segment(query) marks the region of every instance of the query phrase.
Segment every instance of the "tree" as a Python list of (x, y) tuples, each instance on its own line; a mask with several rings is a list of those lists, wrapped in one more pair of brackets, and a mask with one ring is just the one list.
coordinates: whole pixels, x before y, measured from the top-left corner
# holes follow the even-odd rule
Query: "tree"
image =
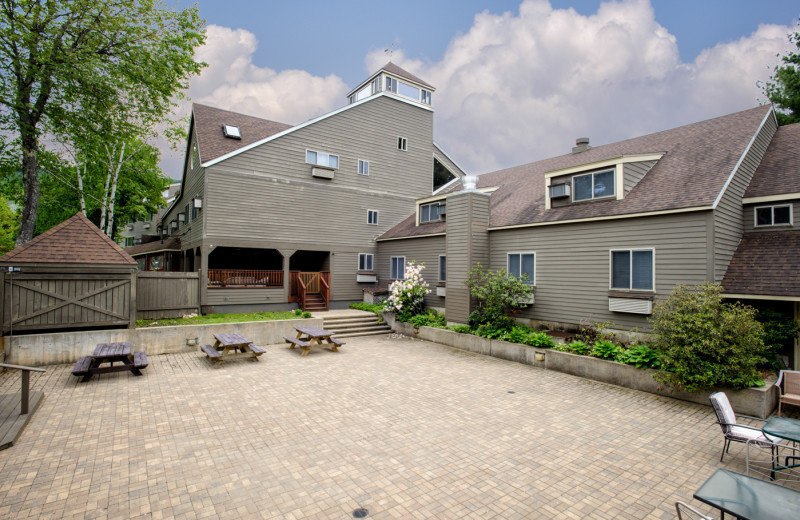
[[(800, 52), (790, 51), (781, 58), (782, 65), (776, 66), (770, 80), (763, 87), (764, 93), (769, 100), (778, 107), (777, 115), (780, 126), (800, 122)], [(788, 35), (789, 42), (794, 45), (800, 50), (800, 31)], [(800, 27), (800, 21), (797, 26)]]
[(17, 214), (9, 207), (8, 201), (0, 195), (0, 256), (3, 256), (14, 248), (14, 239), (16, 234), (19, 219)]
[(6, 108), (0, 111), (0, 127), (18, 134), (22, 158), (22, 174), (24, 190), (18, 245), (32, 239), (38, 211), (40, 195), (38, 157), (42, 136), (46, 134), (75, 135), (94, 127), (106, 117), (114, 117), (114, 138), (141, 124), (165, 118), (171, 111), (182, 91), (188, 87), (188, 78), (201, 70), (204, 64), (193, 60), (194, 49), (204, 42), (205, 36), (196, 6), (184, 10), (170, 11), (161, 0), (4, 0), (0, 5), (0, 103)]
[(529, 300), (533, 294), (533, 289), (526, 274), (519, 277), (512, 276), (506, 270), (492, 271), (479, 264), (468, 272), (468, 279), (463, 283), (470, 289), (470, 295), (477, 300), (477, 310), (470, 315), (470, 325), (478, 325), (492, 322), (512, 314), (517, 313), (526, 306), (524, 302)]

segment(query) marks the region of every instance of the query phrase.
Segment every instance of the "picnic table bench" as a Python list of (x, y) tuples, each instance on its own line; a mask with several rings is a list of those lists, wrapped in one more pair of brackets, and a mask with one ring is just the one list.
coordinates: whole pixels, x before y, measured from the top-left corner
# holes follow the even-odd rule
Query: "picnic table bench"
[(258, 357), (267, 351), (261, 347), (257, 346), (250, 340), (237, 333), (220, 333), (214, 335), (216, 342), (212, 345), (201, 345), (200, 348), (214, 363), (215, 367), (220, 367), (222, 363), (224, 354), (229, 357), (238, 356), (251, 358), (255, 361), (258, 361)]
[[(93, 375), (98, 374), (126, 371), (130, 371), (136, 376), (142, 376), (141, 369), (148, 367), (148, 361), (145, 351), (138, 351), (131, 353), (131, 347), (129, 342), (114, 342), (110, 343), (101, 343), (97, 345), (92, 355), (80, 357), (75, 364), (71, 374), (82, 377), (82, 382), (88, 381)], [(107, 362), (110, 366), (100, 366)]]
[[(338, 347), (346, 344), (338, 339), (332, 337), (334, 333), (322, 328), (307, 326), (294, 326), (297, 333), (296, 338), (284, 337), (285, 341), (289, 344), (290, 349), (298, 347), (303, 350), (301, 356), (306, 356), (312, 346), (327, 346), (334, 352), (338, 352)], [(323, 339), (326, 343), (322, 343)]]

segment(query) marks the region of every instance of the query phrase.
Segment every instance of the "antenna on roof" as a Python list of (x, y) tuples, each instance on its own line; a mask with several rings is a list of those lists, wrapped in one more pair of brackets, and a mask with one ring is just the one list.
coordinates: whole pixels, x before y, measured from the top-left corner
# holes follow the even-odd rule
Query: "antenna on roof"
[(393, 42), (388, 48), (384, 49), (384, 52), (389, 58), (391, 60), (393, 53), (397, 47), (397, 43)]

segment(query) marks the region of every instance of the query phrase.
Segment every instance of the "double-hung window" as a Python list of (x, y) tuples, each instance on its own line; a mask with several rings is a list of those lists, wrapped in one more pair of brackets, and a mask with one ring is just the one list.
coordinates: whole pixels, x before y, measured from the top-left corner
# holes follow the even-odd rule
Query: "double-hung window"
[(783, 225), (792, 225), (792, 206), (789, 204), (781, 205), (765, 206), (755, 208), (755, 227)]
[(359, 271), (373, 271), (373, 254), (367, 254), (361, 253), (363, 254), (359, 254), (359, 265), (358, 267)]
[(607, 197), (611, 197), (615, 195), (615, 178), (614, 169), (574, 176), (572, 179), (573, 184), (572, 189), (573, 197), (573, 201), (588, 200)]
[(440, 255), (439, 258), (439, 281), (443, 282), (446, 281), (446, 256), (444, 255)]
[(403, 137), (398, 137), (397, 146), (399, 150), (406, 151), (407, 149), (407, 139)]
[(391, 257), (390, 272), (390, 279), (404, 279), (405, 257)]
[(441, 220), (441, 215), (445, 214), (443, 210), (446, 205), (440, 202), (435, 202), (435, 203), (420, 205), (420, 216), (419, 220), (421, 224), (422, 223)]
[(358, 174), (365, 175), (369, 175), (369, 161), (359, 160), (358, 161)]
[(368, 224), (378, 225), (378, 211), (376, 210), (368, 210)]
[(318, 151), (306, 150), (306, 162), (312, 164), (333, 168), (338, 168), (338, 164), (339, 156)]
[(610, 251), (611, 259), (611, 289), (634, 290), (645, 290), (650, 291), (654, 290), (654, 249), (622, 249)]
[(523, 252), (521, 253), (507, 253), (507, 270), (510, 275), (519, 278), (524, 275), (528, 277), (526, 283), (535, 285), (535, 252)]

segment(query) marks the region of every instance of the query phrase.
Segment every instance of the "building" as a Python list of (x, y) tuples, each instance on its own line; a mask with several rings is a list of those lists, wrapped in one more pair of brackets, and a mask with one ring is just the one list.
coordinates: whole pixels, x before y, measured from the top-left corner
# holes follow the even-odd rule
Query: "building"
[(180, 183), (171, 183), (166, 190), (162, 193), (166, 203), (165, 208), (160, 208), (156, 214), (150, 214), (148, 220), (129, 223), (120, 229), (118, 242), (121, 246), (126, 247), (137, 245), (160, 238), (158, 232), (158, 225), (167, 207), (172, 203), (180, 188)]
[[(399, 266), (411, 260), (435, 267), (422, 273), (437, 290), (425, 298), (428, 306), (444, 308), (449, 321), (466, 322), (472, 306), (464, 283), (470, 268), (479, 262), (493, 270), (505, 269), (514, 275), (527, 274), (534, 289), (534, 300), (517, 318), (534, 325), (570, 331), (592, 322), (613, 323), (613, 328), (647, 330), (654, 303), (667, 297), (676, 284), (700, 284), (707, 280), (722, 283), (727, 294), (797, 317), (800, 286), (797, 275), (799, 235), (792, 216), (800, 197), (800, 124), (779, 129), (772, 106), (761, 107), (624, 141), (592, 148), (588, 139), (578, 139), (571, 153), (479, 176), (475, 188), (463, 181), (439, 193), (418, 200), (415, 212), (378, 238), (377, 272), (380, 279), (388, 282), (403, 275)], [(796, 344), (785, 353), (797, 368), (800, 351)]]
[(376, 238), (414, 211), (416, 200), (441, 190), (444, 184), (465, 174), (433, 140), (433, 87), (390, 62), (352, 90), (344, 107), (294, 127), (289, 125), (198, 104), (193, 105), (181, 189), (162, 217), (161, 240), (127, 249), (144, 270), (200, 271), (202, 279), (201, 303), (204, 312), (238, 312), (256, 309), (284, 308), (295, 304), (308, 309), (343, 307), (362, 298), (363, 288), (377, 283)]

